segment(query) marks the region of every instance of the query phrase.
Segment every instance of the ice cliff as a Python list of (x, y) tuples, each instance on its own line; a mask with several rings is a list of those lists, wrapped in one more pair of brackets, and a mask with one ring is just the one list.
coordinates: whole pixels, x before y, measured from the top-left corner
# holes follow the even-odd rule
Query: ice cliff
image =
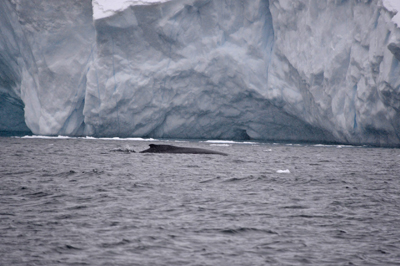
[(43, 1), (37, 0), (7, 0), (0, 3), (0, 131), (31, 131), (36, 134), (57, 135), (129, 136), (179, 138), (257, 139), (265, 140), (335, 142), (389, 146), (400, 146), (400, 36), (398, 4), (395, 0), (367, 0), (349, 1), (327, 0), (172, 0), (168, 1), (120, 0), (116, 1), (92, 0)]
[[(81, 134), (83, 126), (83, 108), (86, 89), (86, 73), (89, 66), (88, 62), (94, 45), (95, 35), (92, 16), (92, 6), (90, 1), (70, 0), (64, 1), (19, 0), (12, 1), (6, 0), (0, 2), (0, 28), (1, 32), (0, 43), (0, 91), (1, 95), (0, 106), (0, 131), (27, 131), (26, 125), (33, 133), (46, 135), (61, 134)], [(20, 113), (24, 110), (24, 115)]]

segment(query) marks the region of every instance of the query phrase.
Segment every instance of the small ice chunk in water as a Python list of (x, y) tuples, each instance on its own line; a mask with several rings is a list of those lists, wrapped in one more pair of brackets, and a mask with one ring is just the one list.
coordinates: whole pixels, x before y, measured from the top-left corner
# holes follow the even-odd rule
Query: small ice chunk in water
[(281, 173), (288, 174), (290, 173), (290, 170), (288, 169), (284, 170), (277, 170), (277, 173)]

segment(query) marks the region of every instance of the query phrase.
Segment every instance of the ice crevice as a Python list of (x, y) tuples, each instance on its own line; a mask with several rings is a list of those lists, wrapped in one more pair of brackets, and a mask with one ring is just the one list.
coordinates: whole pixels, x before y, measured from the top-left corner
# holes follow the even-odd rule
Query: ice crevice
[(48, 3), (38, 0), (5, 0), (0, 5), (0, 32), (0, 132), (31, 131), (35, 134), (108, 137), (132, 137), (218, 139), (247, 139), (286, 141), (334, 142), (352, 144), (368, 144), (382, 146), (399, 146), (400, 118), (400, 26), (399, 1), (391, 0), (352, 1), (286, 0), (122, 0), (72, 0)]

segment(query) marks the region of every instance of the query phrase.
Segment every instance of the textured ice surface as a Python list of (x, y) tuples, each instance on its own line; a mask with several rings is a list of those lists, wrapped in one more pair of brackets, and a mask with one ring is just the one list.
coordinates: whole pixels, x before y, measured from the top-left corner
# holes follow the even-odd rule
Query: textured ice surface
[(393, 14), (383, 8), (380, 1), (298, 1), (284, 1), (271, 1), (270, 5), (275, 35), (274, 51), (269, 73), (268, 90), (265, 97), (282, 103), (282, 107), (289, 113), (302, 118), (310, 124), (329, 131), (339, 140), (350, 143), (399, 144), (400, 120), (399, 114), (400, 100), (399, 31), (391, 20)]
[(32, 61), (30, 57), (23, 58), (22, 54), (27, 52), (27, 48), (23, 39), (23, 33), (17, 17), (13, 11), (13, 7), (11, 3), (7, 1), (0, 1), (0, 27), (1, 31), (0, 38), (0, 133), (9, 131), (16, 132), (30, 132), (29, 128), (26, 126), (24, 116), (24, 104), (21, 98), (21, 89), (20, 85), (24, 75), (26, 75), (27, 67)]
[[(97, 136), (288, 140), (293, 141), (336, 141), (354, 144), (399, 145), (400, 119), (400, 30), (398, 20), (398, 2), (386, 0), (359, 1), (281, 0), (215, 0), (127, 1), (75, 0), (51, 2), (15, 0), (0, 3), (1, 18), (0, 57), (1, 80), (0, 125), (5, 131), (25, 123), (35, 134), (52, 135), (90, 135)], [(22, 115), (23, 107), (25, 118), (23, 122)]]
[(274, 36), (268, 2), (251, 0), (243, 2), (235, 1), (222, 2), (218, 1), (175, 1), (153, 6), (134, 6), (108, 19), (96, 20), (97, 47), (92, 66), (87, 76), (87, 87), (84, 114), (86, 123), (95, 135), (143, 136), (158, 137), (191, 138), (260, 139), (329, 139), (319, 129), (311, 127), (296, 117), (286, 113), (262, 96), (261, 92), (267, 90), (268, 76), (268, 68), (272, 53)]
[[(8, 77), (6, 83), (10, 85), (25, 105), (25, 123), (35, 134), (80, 134), (83, 130), (83, 109), (86, 86), (86, 75), (89, 59), (95, 43), (95, 35), (92, 18), (92, 8), (91, 1), (72, 0), (64, 1), (18, 0), (13, 0), (12, 4), (7, 0), (0, 5), (5, 16), (2, 20), (8, 19), (8, 23), (1, 23), (2, 37), (7, 42), (1, 42), (1, 45), (7, 44), (7, 49), (2, 55), (1, 69), (13, 69), (16, 74)], [(7, 116), (0, 119), (5, 121), (13, 120), (12, 117)]]

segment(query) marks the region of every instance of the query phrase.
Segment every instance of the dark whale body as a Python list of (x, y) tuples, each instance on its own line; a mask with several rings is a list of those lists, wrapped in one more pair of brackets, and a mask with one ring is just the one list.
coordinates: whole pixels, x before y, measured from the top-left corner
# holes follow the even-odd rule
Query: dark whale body
[(226, 153), (218, 152), (210, 150), (205, 149), (197, 148), (180, 147), (169, 145), (163, 145), (149, 144), (150, 148), (140, 152), (143, 153), (165, 153), (186, 154), (214, 154), (227, 156), (227, 154)]

